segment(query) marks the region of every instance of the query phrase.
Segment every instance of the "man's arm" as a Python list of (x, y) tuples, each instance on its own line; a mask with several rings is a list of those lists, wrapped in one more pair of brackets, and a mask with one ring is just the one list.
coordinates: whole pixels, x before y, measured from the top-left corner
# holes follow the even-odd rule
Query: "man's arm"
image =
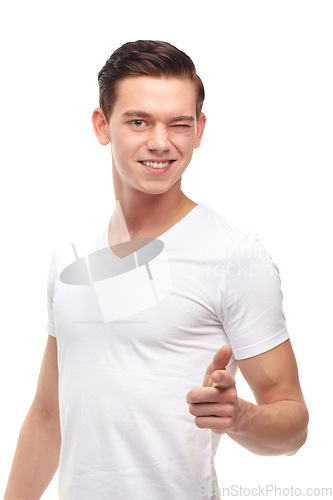
[(251, 403), (238, 398), (235, 386), (235, 381), (231, 374), (225, 369), (232, 353), (230, 346), (223, 346), (216, 354), (213, 361), (207, 369), (204, 381), (204, 387), (198, 387), (191, 390), (187, 396), (190, 413), (196, 416), (195, 424), (201, 428), (209, 428), (218, 433), (226, 433), (234, 440), (250, 451), (260, 455), (291, 455), (297, 452), (307, 439), (308, 412), (301, 391), (295, 357), (289, 339), (278, 346), (262, 354), (243, 360), (239, 360), (238, 364), (256, 399), (257, 405)]
[(288, 340), (276, 348), (254, 357), (238, 361), (241, 372), (251, 388), (256, 399), (257, 405), (241, 400), (239, 401), (238, 418), (233, 430), (228, 433), (235, 441), (255, 453), (268, 455), (293, 454), (305, 443), (307, 437), (308, 413), (300, 387), (296, 362), (290, 341)]
[(55, 339), (49, 335), (41, 368), (35, 397), (22, 426), (5, 494), (4, 500), (36, 500), (40, 498), (50, 482), (58, 467), (61, 440), (60, 436), (58, 390), (57, 344)]

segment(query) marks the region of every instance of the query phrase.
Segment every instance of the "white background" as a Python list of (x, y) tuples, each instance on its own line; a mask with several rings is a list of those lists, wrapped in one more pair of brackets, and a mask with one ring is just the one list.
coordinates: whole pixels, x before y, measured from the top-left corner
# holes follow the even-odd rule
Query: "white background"
[[(207, 97), (203, 108), (208, 118), (203, 142), (183, 178), (183, 190), (192, 200), (209, 205), (235, 224), (255, 230), (280, 269), (286, 318), (298, 362), (303, 391), (310, 411), (311, 419), (307, 444), (293, 457), (256, 457), (224, 436), (215, 461), (221, 488), (275, 485), (281, 488), (333, 487), (329, 453), (331, 449), (332, 375), (330, 363), (332, 342), (332, 213), (331, 190), (333, 111), (332, 88), (333, 6), (331, 1), (195, 1), (140, 2), (86, 1), (19, 1), (4, 4), (0, 11), (1, 63), (1, 208), (1, 317), (0, 358), (1, 408), (0, 443), (0, 495), (4, 491), (20, 427), (33, 397), (46, 340), (46, 279), (51, 253), (58, 240), (83, 223), (88, 227), (99, 217), (103, 223), (111, 215), (114, 202), (109, 148), (100, 147), (93, 133), (90, 117), (98, 102), (97, 73), (111, 53), (124, 42), (139, 39), (159, 39), (171, 42), (191, 56), (204, 83)], [(57, 498), (56, 477), (43, 497), (52, 500)], [(241, 398), (252, 398), (243, 380), (239, 377), (238, 388)]]

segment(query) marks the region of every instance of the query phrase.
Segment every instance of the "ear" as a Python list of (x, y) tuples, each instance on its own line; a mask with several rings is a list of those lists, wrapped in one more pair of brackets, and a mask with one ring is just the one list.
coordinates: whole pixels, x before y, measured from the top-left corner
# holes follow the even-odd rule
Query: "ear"
[(107, 145), (110, 141), (108, 127), (108, 123), (105, 117), (103, 112), (101, 108), (96, 108), (93, 113), (92, 118), (92, 122), (95, 134), (99, 142), (103, 145)]
[(204, 130), (206, 122), (206, 117), (204, 113), (201, 113), (200, 117), (197, 123), (196, 139), (195, 142), (194, 148), (198, 148), (200, 146)]

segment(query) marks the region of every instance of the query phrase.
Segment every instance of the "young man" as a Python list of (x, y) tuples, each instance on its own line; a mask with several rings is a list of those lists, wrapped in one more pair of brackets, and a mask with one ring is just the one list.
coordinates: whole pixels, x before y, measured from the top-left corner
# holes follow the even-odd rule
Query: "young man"
[[(221, 436), (225, 433), (253, 453), (264, 455), (294, 454), (306, 440), (308, 415), (299, 383), (296, 363), (284, 319), (278, 271), (265, 250), (253, 235), (240, 231), (207, 206), (193, 202), (181, 191), (181, 178), (202, 138), (206, 120), (201, 110), (204, 97), (203, 85), (187, 55), (165, 42), (139, 41), (126, 44), (116, 50), (99, 73), (100, 103), (92, 118), (95, 133), (101, 145), (111, 145), (115, 209), (105, 228), (95, 237), (85, 234), (85, 240), (63, 245), (54, 253), (48, 278), (49, 336), (35, 399), (22, 428), (4, 500), (35, 499), (40, 497), (57, 469), (60, 451), (59, 486), (61, 500), (152, 499), (165, 500), (219, 498), (213, 459)], [(238, 365), (256, 397), (257, 405), (242, 400), (237, 394), (234, 376)]]

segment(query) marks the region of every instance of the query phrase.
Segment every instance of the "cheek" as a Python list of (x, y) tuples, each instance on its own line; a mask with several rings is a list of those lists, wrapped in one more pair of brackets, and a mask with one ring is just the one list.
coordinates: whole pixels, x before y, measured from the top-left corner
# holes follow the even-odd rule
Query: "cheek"
[(113, 154), (114, 159), (120, 161), (125, 157), (126, 157), (126, 152), (128, 156), (128, 154), (130, 149), (130, 145), (128, 140), (125, 135), (119, 134), (112, 134), (113, 140), (110, 141), (112, 154)]
[(182, 137), (180, 141), (178, 143), (178, 147), (179, 151), (181, 151), (183, 156), (187, 157), (191, 157), (192, 156), (195, 143), (195, 137), (191, 136), (186, 137)]
[(140, 157), (139, 152), (142, 145), (138, 138), (124, 132), (113, 135), (114, 140), (111, 143), (111, 152), (114, 164), (119, 172), (123, 172), (124, 175), (128, 176), (132, 176), (134, 162)]
[(129, 133), (125, 130), (121, 132), (118, 132), (116, 136), (114, 141), (112, 141), (114, 151), (115, 150), (122, 154), (126, 154), (129, 156), (137, 151), (140, 146), (144, 141), (143, 134), (133, 134)]

